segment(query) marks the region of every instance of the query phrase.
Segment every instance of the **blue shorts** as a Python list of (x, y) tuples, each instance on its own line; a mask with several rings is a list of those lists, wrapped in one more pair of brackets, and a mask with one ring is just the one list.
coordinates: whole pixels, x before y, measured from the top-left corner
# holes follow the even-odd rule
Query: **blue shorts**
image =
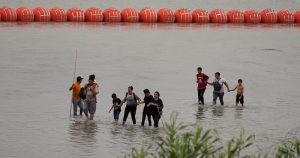
[(119, 115), (121, 111), (122, 110), (114, 110), (113, 116), (114, 114), (114, 119), (117, 120), (119, 119)]

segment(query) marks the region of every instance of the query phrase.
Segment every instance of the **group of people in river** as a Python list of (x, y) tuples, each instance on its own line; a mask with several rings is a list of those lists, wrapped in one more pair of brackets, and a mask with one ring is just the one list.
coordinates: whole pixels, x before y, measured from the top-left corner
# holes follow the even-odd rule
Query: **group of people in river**
[[(109, 111), (110, 113), (113, 109), (113, 114), (115, 122), (118, 122), (121, 109), (124, 103), (126, 103), (123, 119), (122, 125), (125, 125), (127, 118), (130, 112), (133, 124), (136, 124), (136, 114), (137, 106), (144, 103), (144, 109), (143, 109), (141, 126), (144, 126), (146, 118), (147, 116), (148, 123), (151, 127), (152, 123), (151, 117), (154, 123), (154, 127), (158, 127), (159, 121), (162, 115), (162, 110), (164, 106), (163, 102), (160, 98), (160, 93), (157, 91), (154, 92), (154, 96), (152, 96), (149, 89), (144, 89), (144, 96), (143, 100), (137, 95), (133, 91), (133, 87), (129, 85), (128, 91), (125, 95), (124, 99), (122, 101), (114, 92), (112, 95), (112, 105)], [(89, 76), (88, 83), (81, 87), (81, 83), (83, 79), (81, 76), (78, 76), (76, 82), (68, 89), (73, 91), (72, 96), (73, 114), (76, 115), (79, 107), (81, 116), (84, 113), (87, 118), (93, 120), (96, 109), (97, 100), (97, 96), (99, 93), (99, 84), (96, 82), (94, 73)], [(218, 97), (221, 105), (225, 105), (223, 99), (225, 90), (224, 89), (224, 84), (226, 87), (228, 92), (237, 90), (236, 101), (236, 107), (240, 102), (243, 107), (244, 103), (244, 87), (242, 83), (242, 79), (238, 79), (238, 83), (234, 89), (230, 89), (225, 79), (220, 76), (222, 75), (218, 72), (215, 73), (215, 79), (211, 82), (209, 82), (209, 76), (203, 73), (201, 67), (198, 67), (196, 76), (197, 78), (198, 103), (204, 105), (204, 95), (207, 85), (213, 86), (213, 104), (216, 104)]]
[(213, 91), (213, 105), (215, 105), (217, 101), (218, 97), (221, 105), (224, 105), (224, 103), (223, 99), (225, 91), (224, 88), (224, 84), (226, 87), (228, 92), (237, 90), (236, 101), (236, 105), (237, 107), (240, 102), (243, 107), (244, 103), (244, 87), (242, 83), (243, 82), (242, 79), (238, 79), (238, 83), (235, 87), (234, 89), (230, 89), (225, 79), (220, 76), (222, 75), (218, 72), (215, 73), (215, 80), (214, 78), (213, 82), (209, 82), (209, 76), (208, 76), (202, 72), (202, 68), (198, 66), (197, 71), (198, 72), (196, 75), (198, 86), (197, 85), (198, 95), (198, 103), (204, 105), (204, 95), (206, 88), (207, 84), (213, 86), (214, 90)]
[(160, 93), (157, 91), (154, 92), (154, 98), (150, 93), (149, 89), (144, 89), (144, 98), (142, 101), (133, 91), (133, 87), (129, 85), (128, 90), (128, 91), (125, 95), (124, 99), (122, 101), (118, 98), (116, 94), (112, 94), (113, 104), (109, 112), (113, 109), (114, 109), (114, 118), (117, 123), (119, 119), (119, 113), (120, 115), (122, 105), (126, 102), (126, 105), (123, 120), (123, 126), (125, 123), (130, 112), (133, 124), (136, 124), (136, 120), (135, 115), (136, 115), (137, 105), (144, 104), (145, 104), (142, 115), (142, 119), (141, 126), (144, 126), (146, 117), (147, 117), (149, 126), (153, 125), (152, 124), (151, 117), (152, 117), (154, 123), (154, 127), (158, 127), (158, 123), (160, 119), (162, 114), (162, 110), (164, 106), (162, 101), (160, 98)]
[[(143, 111), (142, 117), (142, 121), (141, 126), (144, 126), (145, 120), (147, 116), (149, 126), (153, 125), (152, 124), (151, 117), (154, 123), (154, 127), (158, 127), (158, 124), (162, 114), (162, 110), (164, 106), (163, 102), (160, 98), (160, 93), (157, 91), (154, 92), (154, 98), (151, 94), (149, 89), (146, 89), (143, 91), (145, 96), (143, 100), (139, 99), (141, 98), (133, 92), (133, 87), (129, 85), (128, 90), (123, 100), (119, 99), (115, 93), (112, 94), (112, 100), (113, 98), (112, 104), (113, 104), (109, 112), (113, 110), (114, 120), (118, 122), (121, 109), (122, 105), (126, 102), (126, 105), (122, 124), (124, 125), (130, 112), (133, 124), (136, 124), (136, 114), (137, 106), (141, 104), (145, 104)], [(93, 120), (94, 115), (96, 110), (97, 98), (97, 94), (99, 94), (99, 84), (96, 82), (94, 73), (89, 76), (88, 83), (81, 87), (81, 83), (83, 79), (81, 76), (78, 76), (76, 80), (68, 90), (73, 91), (72, 95), (73, 115), (77, 115), (78, 107), (80, 110), (80, 116), (84, 113), (87, 118)]]

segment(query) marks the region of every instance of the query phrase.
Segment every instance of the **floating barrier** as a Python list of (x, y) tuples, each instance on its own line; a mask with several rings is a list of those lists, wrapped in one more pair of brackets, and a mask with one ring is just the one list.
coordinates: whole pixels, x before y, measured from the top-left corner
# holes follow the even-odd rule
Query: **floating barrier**
[(151, 8), (147, 7), (145, 8), (143, 8), (140, 12), (140, 21), (146, 23), (156, 23), (158, 18), (157, 19), (157, 14), (155, 10)]
[(28, 9), (30, 8), (24, 7), (19, 7), (16, 11), (17, 16), (17, 20), (21, 22), (30, 22), (34, 21), (34, 15), (32, 11), (33, 10)]
[(175, 11), (175, 22), (178, 23), (191, 23), (192, 21), (192, 16), (189, 10), (185, 8), (181, 8), (183, 9), (179, 9)]
[(254, 24), (261, 23), (261, 17), (259, 13), (255, 10), (247, 10), (245, 11), (244, 12), (244, 22), (247, 23)]
[(236, 10), (231, 10), (227, 12), (227, 19), (228, 23), (244, 23), (244, 14), (239, 10), (234, 9)]
[(202, 9), (197, 9), (193, 11), (192, 14), (192, 21), (195, 23), (209, 23), (210, 19), (209, 16), (209, 14), (206, 10)]
[(266, 9), (260, 12), (261, 18), (261, 22), (264, 23), (276, 23), (277, 21), (277, 16), (275, 12), (271, 9)]
[(298, 11), (294, 13), (294, 22), (296, 23), (300, 23), (300, 11)]
[(163, 8), (161, 9), (157, 12), (158, 22), (165, 23), (174, 23), (175, 21), (175, 15), (173, 11), (167, 8)]
[(277, 19), (278, 21), (276, 22), (281, 23), (294, 23), (294, 17), (293, 13), (292, 13), (288, 10), (280, 10), (277, 14)]
[(139, 14), (137, 10), (133, 8), (126, 8), (122, 10), (121, 14), (122, 22), (136, 23), (139, 22)]
[(88, 8), (84, 12), (78, 8), (71, 8), (66, 11), (58, 7), (54, 7), (49, 10), (43, 7), (37, 7), (32, 10), (26, 7), (20, 7), (15, 10), (12, 8), (5, 6), (0, 9), (0, 21), (11, 22), (17, 21), (24, 22), (38, 21), (39, 22), (47, 22), (51, 21), (56, 22), (63, 22), (67, 21), (76, 22), (122, 22), (135, 23), (139, 22), (148, 23), (154, 23), (158, 22), (163, 23), (235, 23), (248, 23), (252, 24), (263, 23), (285, 23), (287, 24), (300, 23), (300, 11), (293, 13), (289, 10), (280, 10), (276, 13), (271, 9), (265, 9), (260, 12), (252, 9), (243, 12), (237, 9), (230, 10), (226, 12), (221, 9), (215, 9), (209, 12), (203, 9), (197, 9), (192, 12), (185, 8), (177, 9), (174, 13), (171, 9), (165, 8), (159, 9), (157, 13), (153, 8), (146, 7), (139, 11), (133, 8), (124, 8), (121, 12), (115, 8), (108, 8), (103, 11), (99, 8), (94, 7)]
[(67, 13), (67, 20), (73, 22), (83, 22), (85, 21), (85, 17), (83, 11), (81, 9), (77, 8), (72, 8), (68, 10)]
[(15, 11), (13, 11), (15, 10), (9, 7), (2, 7), (4, 8), (0, 8), (1, 20), (4, 21), (8, 22), (12, 22), (17, 20), (17, 15)]
[(119, 11), (115, 8), (109, 8), (105, 10), (104, 11), (103, 13), (104, 17), (104, 21), (107, 22), (115, 23), (116, 22), (121, 22), (121, 15), (120, 11)]
[(51, 18), (49, 10), (46, 9), (42, 7), (36, 7), (38, 8), (33, 9), (34, 19), (35, 21), (42, 22), (48, 22), (52, 19)]
[(94, 7), (86, 9), (85, 14), (85, 21), (88, 22), (102, 22), (103, 20), (103, 16), (102, 12), (99, 8)]
[(227, 17), (225, 11), (221, 9), (216, 9), (210, 12), (210, 18), (212, 23), (226, 23), (227, 21)]
[(51, 16), (51, 21), (56, 22), (63, 22), (67, 21), (67, 17), (66, 12), (62, 9), (58, 7), (53, 7), (55, 8), (51, 8), (49, 11)]

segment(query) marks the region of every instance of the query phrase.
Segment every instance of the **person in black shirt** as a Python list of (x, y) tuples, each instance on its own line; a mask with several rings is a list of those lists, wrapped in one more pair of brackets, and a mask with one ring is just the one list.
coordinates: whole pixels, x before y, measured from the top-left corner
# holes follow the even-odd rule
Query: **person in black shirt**
[(117, 96), (114, 92), (112, 95), (113, 102), (112, 100), (113, 105), (110, 111), (113, 109), (114, 109), (113, 115), (114, 117), (115, 122), (118, 122), (119, 118), (119, 115), (121, 111), (121, 107), (120, 105), (121, 101), (118, 97), (117, 99)]
[(145, 103), (145, 105), (143, 111), (141, 126), (144, 126), (145, 120), (147, 115), (149, 126), (151, 126), (151, 117), (149, 109), (149, 107), (147, 107), (148, 104), (154, 100), (154, 99), (149, 90), (150, 89), (146, 89), (143, 91), (145, 95), (144, 100), (139, 103), (141, 104)]
[(154, 94), (154, 100), (147, 105), (149, 108), (150, 114), (152, 115), (154, 122), (154, 127), (158, 127), (159, 120), (162, 114), (162, 110), (164, 106), (162, 100), (160, 98), (160, 94), (157, 90)]

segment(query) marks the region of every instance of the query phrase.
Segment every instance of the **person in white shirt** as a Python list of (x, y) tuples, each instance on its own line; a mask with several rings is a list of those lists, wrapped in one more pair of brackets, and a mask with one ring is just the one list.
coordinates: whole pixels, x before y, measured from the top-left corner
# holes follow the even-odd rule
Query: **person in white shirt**
[(216, 72), (215, 75), (215, 80), (212, 82), (206, 82), (210, 85), (214, 87), (213, 96), (213, 105), (215, 105), (218, 97), (222, 106), (223, 104), (224, 106), (223, 96), (224, 98), (224, 86), (222, 85), (225, 85), (227, 89), (228, 93), (230, 91), (229, 87), (225, 79), (223, 78), (221, 78), (221, 74), (218, 72)]

